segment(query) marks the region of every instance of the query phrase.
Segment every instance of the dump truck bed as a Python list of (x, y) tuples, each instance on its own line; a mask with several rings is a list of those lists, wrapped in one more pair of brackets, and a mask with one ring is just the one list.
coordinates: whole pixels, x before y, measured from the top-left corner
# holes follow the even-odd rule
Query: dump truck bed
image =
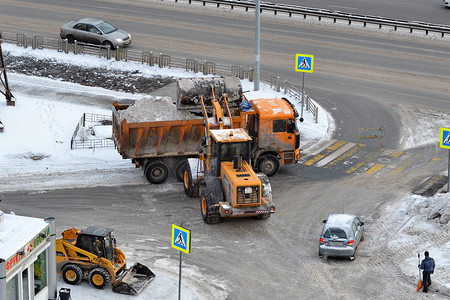
[(201, 145), (202, 138), (205, 134), (205, 130), (202, 118), (182, 120), (157, 121), (151, 122), (130, 122), (120, 117), (118, 111), (126, 109), (130, 106), (114, 103), (113, 108), (113, 133), (116, 146), (118, 151), (124, 159), (162, 157), (185, 156), (192, 156), (197, 155)]

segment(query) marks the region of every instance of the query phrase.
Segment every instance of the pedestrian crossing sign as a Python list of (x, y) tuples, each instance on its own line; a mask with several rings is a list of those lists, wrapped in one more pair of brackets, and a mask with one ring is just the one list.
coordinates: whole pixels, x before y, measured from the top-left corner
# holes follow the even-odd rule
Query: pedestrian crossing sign
[(186, 253), (190, 253), (191, 251), (191, 237), (190, 230), (176, 225), (172, 223), (172, 247), (178, 250)]
[(450, 128), (446, 128), (442, 127), (440, 129), (440, 146), (441, 148), (445, 148), (450, 149)]
[(296, 54), (296, 62), (295, 71), (298, 72), (302, 72), (313, 73), (314, 55), (300, 54)]

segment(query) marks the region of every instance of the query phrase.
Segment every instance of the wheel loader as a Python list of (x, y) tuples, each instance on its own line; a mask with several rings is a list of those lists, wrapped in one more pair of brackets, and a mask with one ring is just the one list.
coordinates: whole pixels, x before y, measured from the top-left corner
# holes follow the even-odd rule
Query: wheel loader
[(66, 283), (73, 285), (77, 285), (83, 280), (88, 280), (93, 287), (99, 289), (103, 289), (112, 283), (112, 290), (117, 293), (132, 295), (137, 295), (154, 279), (155, 275), (148, 267), (139, 263), (135, 263), (131, 268), (126, 269), (126, 259), (124, 254), (120, 249), (116, 247), (116, 241), (114, 237), (112, 229), (91, 226), (82, 231), (73, 228), (66, 230), (62, 233), (62, 238), (56, 240), (56, 260), (58, 273), (62, 273), (63, 278)]
[(209, 116), (201, 94), (200, 99), (204, 118), (205, 134), (198, 159), (188, 159), (183, 168), (183, 175), (184, 189), (187, 196), (192, 197), (200, 195), (201, 201), (201, 212), (204, 222), (208, 224), (218, 223), (222, 218), (235, 217), (255, 217), (259, 219), (268, 219), (275, 211), (275, 206), (272, 201), (272, 191), (267, 175), (262, 173), (256, 174), (250, 164), (251, 138), (244, 128), (234, 128), (233, 123), (229, 121), (232, 117), (228, 108), (226, 94), (222, 95), (222, 103), (225, 109), (221, 109), (221, 105), (214, 95), (214, 87), (211, 85), (211, 103), (213, 110)]

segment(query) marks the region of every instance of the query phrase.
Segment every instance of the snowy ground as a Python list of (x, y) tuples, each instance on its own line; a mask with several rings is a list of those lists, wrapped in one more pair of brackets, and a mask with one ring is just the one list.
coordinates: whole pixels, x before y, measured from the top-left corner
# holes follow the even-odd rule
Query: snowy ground
[[(70, 141), (76, 125), (83, 112), (110, 115), (111, 111), (106, 104), (95, 100), (106, 98), (110, 101), (128, 99), (137, 100), (148, 96), (144, 94), (133, 94), (96, 87), (91, 87), (64, 81), (60, 78), (45, 78), (20, 74), (16, 72), (8, 72), (9, 85), (16, 100), (16, 106), (6, 106), (6, 101), (0, 101), (0, 119), (6, 128), (0, 135), (0, 184), (3, 192), (21, 190), (40, 190), (95, 186), (128, 185), (145, 182), (144, 178), (134, 168), (130, 168), (130, 162), (122, 159), (114, 148), (103, 148), (84, 150), (70, 150)], [(440, 194), (431, 198), (409, 196), (388, 207), (380, 220), (403, 225), (402, 230), (390, 239), (389, 245), (422, 243), (424, 249), (416, 248), (422, 253), (427, 249), (437, 262), (434, 283), (442, 294), (450, 295), (450, 242), (445, 242), (443, 247), (437, 247), (431, 243), (423, 243), (423, 241), (431, 241), (430, 236), (448, 236), (448, 224), (438, 223), (443, 218), (428, 219), (433, 213), (440, 212), (443, 216), (448, 209), (449, 194)], [(72, 65), (138, 72), (142, 76), (192, 77), (197, 75), (186, 71), (154, 68), (133, 63), (115, 62), (84, 56), (76, 56), (72, 54), (62, 54), (55, 51), (27, 50), (3, 43), (3, 51), (18, 56), (22, 55), (41, 58), (55, 58), (59, 61)], [(162, 258), (151, 268), (158, 273), (153, 284), (135, 299), (175, 299), (177, 295), (173, 291), (178, 290), (178, 266)], [(319, 114), (319, 121), (316, 125), (308, 111), (304, 113), (305, 122), (299, 124), (303, 148), (307, 151), (313, 145), (329, 139), (334, 129), (334, 120), (321, 108)], [(182, 293), (184, 299), (206, 299), (201, 288), (196, 288), (196, 282), (207, 281), (197, 269), (182, 269), (190, 279), (183, 282)], [(114, 294), (110, 291), (100, 291), (90, 288), (84, 283), (79, 286), (69, 287), (83, 299), (107, 298), (114, 299), (125, 299), (130, 297)], [(248, 98), (283, 96), (263, 84), (259, 92), (253, 92), (253, 83), (243, 80), (243, 90), (252, 90), (246, 94)], [(413, 277), (418, 275), (416, 259), (411, 255), (399, 262), (405, 275)], [(409, 127), (415, 138), (435, 143), (431, 138), (439, 136), (423, 130), (414, 130), (414, 127)], [(436, 124), (443, 125), (429, 120), (427, 128), (436, 128)], [(227, 295), (216, 291), (218, 299), (225, 299)], [(89, 104), (84, 99), (92, 99), (95, 105)], [(58, 282), (58, 290), (64, 282)], [(407, 139), (403, 144), (408, 145)]]

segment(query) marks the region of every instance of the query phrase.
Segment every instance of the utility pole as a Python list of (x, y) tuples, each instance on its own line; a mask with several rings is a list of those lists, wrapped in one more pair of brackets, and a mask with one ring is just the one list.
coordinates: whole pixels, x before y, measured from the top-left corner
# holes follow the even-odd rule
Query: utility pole
[(260, 0), (256, 0), (255, 7), (255, 55), (254, 60), (255, 64), (254, 85), (254, 90), (257, 91), (259, 90), (260, 76)]

